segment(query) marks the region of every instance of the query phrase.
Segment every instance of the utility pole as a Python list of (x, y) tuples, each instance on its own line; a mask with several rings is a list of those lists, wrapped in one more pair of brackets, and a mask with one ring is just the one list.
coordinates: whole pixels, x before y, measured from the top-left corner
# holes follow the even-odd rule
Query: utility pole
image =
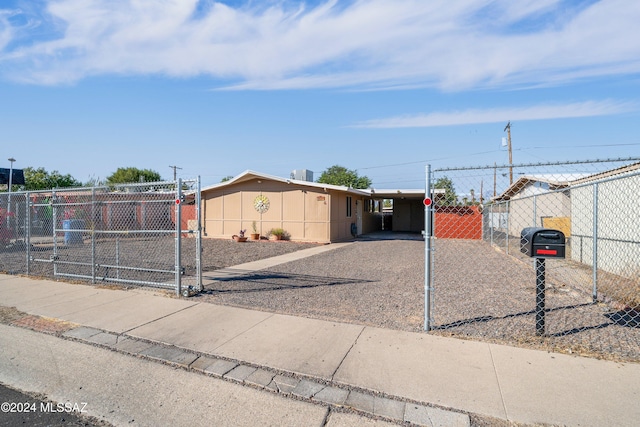
[(496, 192), (497, 170), (497, 163), (494, 162), (494, 168), (493, 187), (493, 197), (495, 198), (497, 194)]
[(181, 167), (175, 166), (168, 166), (173, 169), (173, 180), (175, 181), (177, 178), (177, 169), (182, 169)]
[(504, 130), (508, 132), (508, 143), (509, 163), (510, 167), (509, 170), (510, 182), (510, 186), (513, 182), (513, 178), (512, 157), (512, 152), (511, 131), (511, 124), (509, 120)]

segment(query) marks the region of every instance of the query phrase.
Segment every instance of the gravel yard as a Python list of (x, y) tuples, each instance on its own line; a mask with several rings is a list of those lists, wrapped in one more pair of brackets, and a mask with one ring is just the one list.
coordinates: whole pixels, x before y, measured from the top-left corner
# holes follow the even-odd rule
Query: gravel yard
[[(203, 252), (202, 257), (202, 267), (204, 272), (209, 271), (285, 254), (308, 248), (319, 246), (319, 244), (313, 243), (302, 243), (283, 240), (279, 241), (271, 241), (267, 240), (253, 241), (249, 240), (242, 243), (238, 243), (231, 239), (202, 239)], [(192, 246), (188, 246), (187, 249), (192, 249)], [(188, 253), (185, 258), (189, 257)]]
[[(437, 243), (435, 255), (433, 318), (434, 334), (501, 343), (617, 360), (640, 361), (640, 329), (636, 323), (620, 322), (620, 313), (603, 303), (593, 304), (589, 293), (548, 280), (547, 293), (546, 337), (536, 337), (535, 332), (535, 278), (531, 263), (523, 262), (492, 248), (488, 243), (480, 241), (440, 239)], [(424, 314), (424, 242), (420, 240), (357, 240), (351, 245), (256, 272), (241, 278), (222, 280), (206, 286), (205, 292), (195, 298), (202, 301), (281, 313), (409, 331), (422, 331)], [(248, 245), (231, 242), (215, 241), (221, 245), (217, 262), (206, 261), (206, 265), (227, 266), (254, 260), (268, 252), (296, 250), (307, 246), (291, 242), (252, 242)], [(548, 277), (553, 277), (554, 264), (548, 261)]]
[(200, 297), (210, 302), (262, 309), (262, 310), (406, 330), (421, 330), (423, 320), (423, 293), (424, 245), (421, 241), (390, 240), (386, 241), (358, 241), (348, 246), (264, 270), (238, 280), (221, 281), (207, 287), (207, 292)]

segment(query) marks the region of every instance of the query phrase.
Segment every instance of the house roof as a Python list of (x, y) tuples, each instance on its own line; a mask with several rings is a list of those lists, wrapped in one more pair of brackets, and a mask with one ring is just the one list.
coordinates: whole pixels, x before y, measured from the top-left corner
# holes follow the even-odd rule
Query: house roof
[[(612, 177), (618, 175), (634, 172), (640, 169), (640, 162), (594, 174), (590, 173), (563, 173), (523, 175), (500, 195), (492, 199), (495, 201), (503, 201), (508, 200), (534, 182), (541, 182), (549, 184), (550, 190), (556, 190), (570, 186)], [(536, 189), (534, 192), (542, 193), (547, 191), (542, 189)]]
[(370, 191), (351, 188), (350, 187), (327, 184), (301, 180), (283, 178), (250, 170), (247, 170), (242, 173), (227, 181), (209, 186), (202, 189), (202, 192), (215, 189), (222, 188), (238, 183), (244, 182), (256, 179), (261, 179), (284, 183), (329, 190), (339, 191), (366, 196), (370, 196)]
[[(365, 196), (389, 199), (403, 197), (424, 199), (425, 189), (376, 189), (372, 188), (366, 189), (356, 189), (345, 186), (341, 186), (279, 177), (250, 170), (247, 170), (227, 181), (202, 188), (202, 192), (215, 189), (223, 188), (231, 185), (256, 179), (261, 179), (284, 183), (321, 189), (338, 191)], [(432, 194), (444, 193), (444, 190), (434, 189)]]
[(572, 185), (582, 184), (582, 183), (604, 179), (612, 177), (618, 175), (632, 172), (637, 171), (640, 167), (640, 162), (638, 162), (617, 168), (583, 177), (572, 182)]
[[(493, 199), (495, 201), (503, 201), (511, 199), (515, 195), (522, 191), (523, 189), (529, 187), (531, 183), (540, 182), (548, 184), (551, 190), (555, 190), (567, 187), (574, 181), (589, 176), (589, 173), (555, 173), (551, 174), (535, 174), (523, 175), (521, 176), (501, 194)], [(546, 190), (538, 189), (537, 191), (541, 193), (546, 192)]]

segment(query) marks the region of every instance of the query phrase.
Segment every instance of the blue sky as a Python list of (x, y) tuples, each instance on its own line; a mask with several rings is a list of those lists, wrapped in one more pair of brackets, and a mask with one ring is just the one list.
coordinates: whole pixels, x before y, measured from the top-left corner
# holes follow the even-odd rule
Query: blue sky
[(250, 169), (286, 178), (293, 169), (311, 169), (315, 176), (336, 163), (371, 178), (375, 188), (423, 188), (425, 164), (437, 167), (506, 164), (509, 156), (501, 144), (506, 123), (511, 120), (514, 164), (640, 156), (640, 2), (624, 0), (580, 1), (538, 0), (428, 0), (273, 1), (145, 0), (1, 0), (0, 9), (0, 167), (8, 167), (8, 157), (15, 157), (15, 168), (39, 167), (68, 174), (85, 183), (91, 178), (104, 179), (121, 166), (154, 169), (166, 179), (172, 179), (174, 164), (183, 179), (200, 175), (205, 186)]

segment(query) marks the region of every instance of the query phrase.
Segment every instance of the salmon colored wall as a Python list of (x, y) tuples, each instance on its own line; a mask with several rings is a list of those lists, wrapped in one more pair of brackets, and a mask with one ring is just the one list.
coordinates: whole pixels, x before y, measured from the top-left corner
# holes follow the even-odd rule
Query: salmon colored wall
[(479, 210), (478, 206), (443, 206), (436, 207), (435, 218), (435, 238), (466, 239), (482, 239), (482, 215)]
[[(181, 214), (181, 230), (189, 230), (189, 220), (196, 220), (196, 209), (195, 211), (196, 206), (192, 204), (192, 205), (183, 204)], [(175, 208), (171, 208), (171, 220), (175, 225), (175, 219), (176, 215)]]

